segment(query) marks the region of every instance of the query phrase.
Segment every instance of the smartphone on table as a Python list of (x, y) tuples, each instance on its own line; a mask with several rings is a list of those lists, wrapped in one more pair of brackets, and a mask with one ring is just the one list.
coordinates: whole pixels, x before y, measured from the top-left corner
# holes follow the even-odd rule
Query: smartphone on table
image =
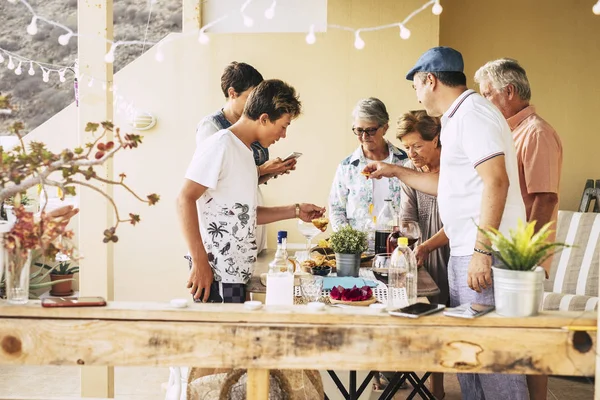
[(74, 297), (70, 298), (56, 297), (51, 298), (46, 298), (42, 299), (42, 307), (79, 307), (102, 306), (106, 306), (106, 302), (104, 298), (100, 297)]
[(454, 308), (448, 309), (444, 311), (444, 315), (452, 317), (464, 318), (471, 319), (479, 317), (492, 311), (496, 308), (492, 305), (486, 305), (471, 303), (466, 303)]
[(445, 305), (440, 304), (418, 303), (413, 304), (403, 308), (388, 311), (389, 315), (398, 316), (412, 318), (418, 318), (421, 316), (435, 313), (441, 311), (445, 308)]
[(301, 154), (303, 153), (296, 152), (294, 152), (290, 154), (285, 158), (284, 157), (283, 162), (286, 162), (292, 159), (296, 159), (303, 155)]

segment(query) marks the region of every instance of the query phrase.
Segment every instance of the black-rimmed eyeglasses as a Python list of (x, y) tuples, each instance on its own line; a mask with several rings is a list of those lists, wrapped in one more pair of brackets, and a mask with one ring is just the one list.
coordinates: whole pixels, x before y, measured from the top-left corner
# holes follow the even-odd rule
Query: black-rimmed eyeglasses
[(368, 136), (373, 136), (381, 126), (379, 126), (375, 128), (375, 127), (363, 129), (364, 128), (357, 128), (353, 127), (352, 130), (354, 134), (358, 136), (363, 136), (361, 135), (365, 134)]

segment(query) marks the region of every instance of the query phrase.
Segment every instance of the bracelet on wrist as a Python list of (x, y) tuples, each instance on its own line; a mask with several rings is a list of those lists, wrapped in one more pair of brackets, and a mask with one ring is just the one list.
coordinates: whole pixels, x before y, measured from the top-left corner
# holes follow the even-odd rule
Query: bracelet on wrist
[(492, 253), (488, 251), (477, 248), (474, 248), (474, 251), (481, 254), (492, 257)]
[(295, 218), (299, 218), (300, 214), (300, 207), (299, 203), (296, 203), (295, 206)]

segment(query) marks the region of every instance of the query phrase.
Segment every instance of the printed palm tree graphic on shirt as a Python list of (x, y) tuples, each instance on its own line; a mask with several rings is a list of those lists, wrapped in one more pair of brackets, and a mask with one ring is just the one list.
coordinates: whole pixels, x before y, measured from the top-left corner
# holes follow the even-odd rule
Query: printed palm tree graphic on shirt
[(241, 211), (238, 215), (238, 219), (239, 219), (243, 228), (248, 224), (250, 218), (248, 214), (249, 210), (249, 206), (246, 204), (236, 203), (234, 207), (236, 209), (241, 209)]
[(242, 270), (241, 273), (241, 275), (244, 280), (244, 281), (248, 281), (250, 279), (251, 275), (249, 270)]
[(223, 238), (225, 233), (230, 233), (224, 228), (223, 224), (218, 226), (215, 222), (211, 222), (207, 230), (210, 235), (211, 235), (213, 242), (215, 241), (217, 237)]

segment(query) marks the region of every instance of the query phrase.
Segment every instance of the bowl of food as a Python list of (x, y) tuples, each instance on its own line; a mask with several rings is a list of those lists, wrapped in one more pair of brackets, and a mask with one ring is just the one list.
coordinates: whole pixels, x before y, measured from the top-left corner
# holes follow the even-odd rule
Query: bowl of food
[(322, 265), (318, 266), (315, 266), (311, 268), (311, 272), (313, 275), (326, 276), (330, 274), (332, 269), (330, 266)]

